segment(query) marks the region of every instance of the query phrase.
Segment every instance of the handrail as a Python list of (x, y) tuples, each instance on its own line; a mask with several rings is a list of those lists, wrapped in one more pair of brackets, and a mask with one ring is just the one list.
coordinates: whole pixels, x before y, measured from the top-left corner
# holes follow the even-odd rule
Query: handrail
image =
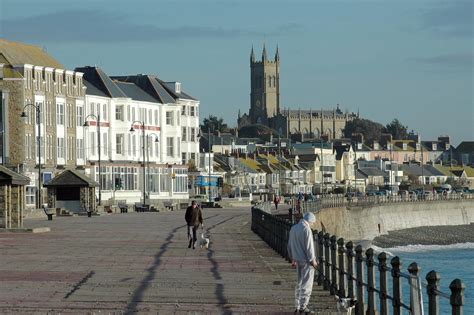
[[(450, 285), (451, 294), (441, 292), (439, 284), (440, 276), (436, 271), (430, 271), (426, 276), (427, 283), (423, 283), (420, 278), (419, 271), (421, 270), (415, 262), (409, 265), (407, 269), (408, 273), (401, 272), (402, 262), (398, 256), (393, 257), (388, 264), (388, 256), (385, 252), (379, 253), (376, 259), (374, 250), (370, 248), (364, 251), (361, 245), (354, 247), (353, 243), (321, 231), (314, 231), (313, 235), (319, 264), (316, 282), (332, 294), (353, 298), (357, 300), (356, 314), (401, 314), (404, 308), (414, 315), (422, 314), (422, 304), (421, 291), (425, 289), (428, 296), (428, 315), (440, 315), (439, 297), (449, 299), (453, 315), (459, 315), (463, 313), (465, 283), (458, 279), (453, 280)], [(272, 215), (254, 206), (252, 210), (252, 230), (257, 234), (272, 248), (289, 261), (287, 247), (291, 223), (284, 219)], [(404, 303), (402, 294), (403, 280), (407, 283), (409, 290), (409, 303)], [(389, 292), (389, 277), (391, 277), (391, 292)], [(377, 285), (376, 277), (379, 281)]]

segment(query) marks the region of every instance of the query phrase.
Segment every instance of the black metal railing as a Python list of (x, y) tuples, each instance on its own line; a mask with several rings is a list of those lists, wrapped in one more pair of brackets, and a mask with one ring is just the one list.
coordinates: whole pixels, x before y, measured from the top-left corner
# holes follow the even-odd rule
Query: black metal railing
[[(379, 253), (376, 258), (374, 250), (370, 248), (364, 251), (360, 244), (355, 247), (351, 241), (347, 242), (342, 238), (322, 232), (314, 231), (313, 236), (319, 263), (316, 281), (332, 294), (357, 299), (356, 314), (378, 314), (385, 315), (390, 313), (395, 315), (402, 314), (405, 309), (410, 314), (422, 314), (422, 290), (425, 289), (428, 297), (428, 315), (440, 315), (440, 309), (439, 298), (449, 299), (452, 315), (463, 315), (464, 295), (465, 286), (462, 281), (458, 279), (453, 280), (449, 287), (452, 293), (448, 294), (440, 291), (440, 275), (434, 271), (430, 271), (426, 276), (427, 283), (422, 282), (420, 278), (421, 269), (416, 262), (411, 263), (407, 269), (408, 273), (402, 272), (402, 261), (398, 256), (393, 257), (388, 264), (388, 256), (385, 252)], [(259, 235), (268, 245), (289, 261), (287, 246), (291, 223), (281, 218), (274, 216), (253, 206), (252, 211), (252, 231)], [(408, 288), (408, 301), (404, 301), (402, 292), (404, 287)]]

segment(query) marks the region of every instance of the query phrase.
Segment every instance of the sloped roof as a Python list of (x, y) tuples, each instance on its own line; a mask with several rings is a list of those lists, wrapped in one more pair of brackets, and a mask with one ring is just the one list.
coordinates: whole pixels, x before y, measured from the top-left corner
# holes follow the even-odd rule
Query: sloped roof
[(65, 69), (64, 66), (51, 56), (43, 49), (37, 46), (16, 42), (6, 40), (0, 38), (0, 52), (11, 65), (20, 65), (29, 64), (39, 66), (49, 67), (61, 69)]
[(50, 181), (46, 184), (43, 185), (46, 187), (56, 187), (60, 186), (77, 187), (98, 187), (99, 184), (84, 174), (77, 171), (71, 170), (66, 170), (56, 176)]
[(163, 104), (176, 103), (175, 99), (161, 84), (154, 75), (149, 75), (137, 74), (139, 75), (113, 76), (111, 78), (118, 81), (134, 83), (151, 96), (156, 99), (155, 101)]
[(176, 98), (194, 100), (198, 100), (196, 99), (188, 94), (187, 94), (182, 91), (178, 93), (174, 89), (170, 87), (170, 84), (174, 82), (165, 82), (160, 79), (156, 77), (156, 79), (168, 92), (169, 93)]
[(445, 175), (447, 176), (451, 176), (456, 173), (454, 172), (456, 171), (464, 171), (468, 177), (474, 177), (474, 168), (472, 167), (464, 166), (447, 166), (435, 165), (436, 168)]
[(464, 141), (460, 143), (456, 149), (456, 152), (461, 153), (474, 153), (474, 141)]
[(15, 172), (7, 168), (2, 165), (0, 165), (0, 184), (19, 185), (26, 185), (30, 183), (30, 178)]
[(103, 93), (112, 98), (127, 98), (127, 96), (112, 80), (103, 70), (97, 67), (88, 66), (84, 67), (78, 67), (74, 70), (84, 73), (83, 79), (86, 80)]
[(404, 173), (411, 174), (415, 176), (446, 176), (445, 174), (433, 166), (431, 165), (423, 165), (423, 171), (420, 165), (416, 164), (402, 164), (400, 166)]
[(124, 82), (123, 82), (115, 80), (113, 82), (130, 98), (134, 100), (141, 101), (156, 103), (158, 101), (143, 90), (134, 83)]
[(360, 172), (367, 177), (370, 176), (380, 176), (384, 177), (385, 175), (386, 174), (379, 169), (375, 167), (363, 167), (358, 169), (359, 171)]
[(86, 87), (86, 94), (89, 95), (93, 95), (103, 97), (109, 97), (106, 94), (94, 86), (93, 84), (86, 80), (83, 80), (83, 82)]

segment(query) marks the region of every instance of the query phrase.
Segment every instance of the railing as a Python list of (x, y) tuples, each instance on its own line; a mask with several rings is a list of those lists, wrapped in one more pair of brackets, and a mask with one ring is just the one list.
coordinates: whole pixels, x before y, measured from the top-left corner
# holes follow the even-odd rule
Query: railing
[[(437, 272), (431, 270), (426, 276), (427, 284), (420, 281), (420, 268), (415, 261), (407, 267), (407, 273), (402, 272), (402, 260), (397, 256), (392, 258), (388, 265), (388, 256), (384, 251), (376, 257), (373, 249), (369, 248), (364, 252), (362, 246), (358, 245), (354, 248), (354, 244), (350, 242), (345, 243), (344, 239), (326, 233), (314, 231), (313, 235), (319, 262), (317, 283), (330, 292), (339, 296), (349, 297), (357, 300), (356, 314), (379, 314), (383, 315), (391, 313), (395, 315), (403, 314), (403, 309), (414, 315), (422, 314), (422, 306), (421, 289), (425, 287), (428, 297), (428, 315), (440, 315), (439, 297), (449, 299), (452, 315), (463, 315), (464, 295), (465, 286), (462, 281), (458, 279), (453, 280), (450, 285), (451, 294), (441, 292), (439, 284), (441, 278)], [(272, 248), (289, 261), (287, 246), (291, 224), (285, 220), (253, 207), (252, 212), (252, 230), (257, 234)], [(403, 299), (402, 288), (404, 283), (409, 289), (409, 300), (406, 304)], [(378, 270), (378, 278), (375, 277)]]
[(349, 197), (345, 197), (340, 195), (334, 196), (326, 196), (322, 198), (313, 200), (299, 200), (295, 197), (290, 200), (290, 207), (300, 213), (309, 212), (315, 212), (324, 208), (331, 208), (349, 206), (354, 207), (361, 206), (371, 206), (381, 204), (405, 203), (424, 202), (446, 201), (459, 200), (466, 200), (464, 199), (473, 200), (474, 198), (474, 194), (457, 194), (453, 193), (448, 195), (444, 195), (440, 194), (418, 197), (416, 195), (404, 196), (375, 196)]

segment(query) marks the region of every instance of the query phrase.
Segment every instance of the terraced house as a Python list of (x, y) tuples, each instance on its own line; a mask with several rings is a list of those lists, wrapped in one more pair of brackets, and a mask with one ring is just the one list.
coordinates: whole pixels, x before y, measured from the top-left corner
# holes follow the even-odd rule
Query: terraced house
[[(115, 199), (128, 203), (164, 199), (188, 199), (187, 162), (198, 159), (199, 101), (183, 92), (179, 82), (165, 82), (153, 75), (141, 75), (110, 77), (98, 67), (84, 67), (68, 70), (39, 47), (4, 40), (0, 40), (0, 90), (2, 98), (1, 115), (2, 138), (0, 142), (2, 153), (2, 161), (5, 165), (18, 170), (30, 178), (30, 184), (27, 188), (27, 206), (33, 207), (46, 202), (45, 198), (38, 200), (38, 188), (65, 169), (79, 170), (101, 184), (96, 199), (105, 203)], [(26, 120), (20, 119), (24, 110), (26, 114)], [(42, 168), (40, 182), (38, 168)]]

